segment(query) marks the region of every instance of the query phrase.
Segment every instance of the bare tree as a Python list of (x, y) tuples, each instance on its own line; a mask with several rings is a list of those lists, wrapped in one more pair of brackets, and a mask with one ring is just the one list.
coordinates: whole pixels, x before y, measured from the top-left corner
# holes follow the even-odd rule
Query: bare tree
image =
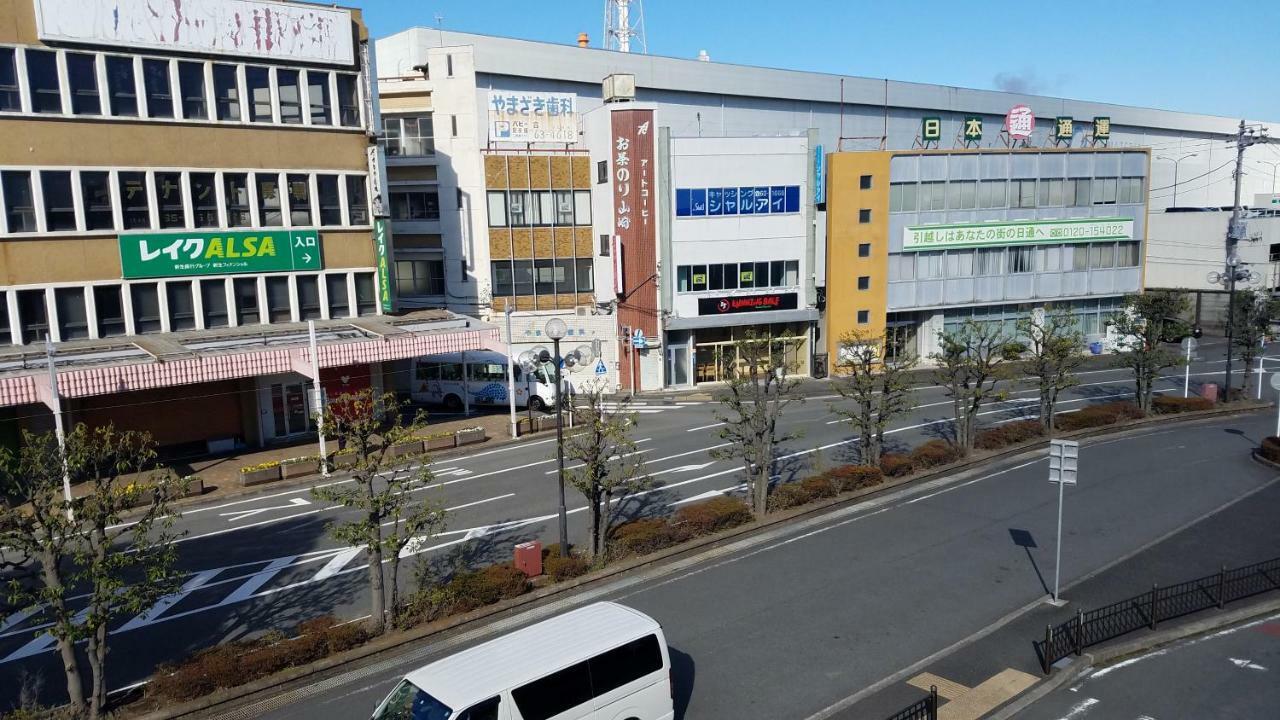
[[(176, 550), (170, 530), (176, 518), (168, 503), (182, 491), (182, 484), (154, 466), (156, 455), (150, 434), (132, 431), (117, 432), (112, 425), (90, 429), (81, 423), (66, 435), (64, 453), (52, 432), (37, 435), (24, 431), (19, 451), (0, 450), (0, 477), (4, 494), (14, 499), (13, 506), (0, 506), (0, 547), (4, 548), (4, 566), (16, 573), (6, 587), (8, 605), (18, 608), (40, 608), (49, 622), (47, 631), (57, 641), (72, 715), (96, 719), (107, 714), (108, 624), (122, 615), (137, 615), (177, 588), (181, 575), (175, 570)], [(64, 466), (71, 476), (83, 480), (89, 487), (68, 503), (64, 496), (62, 482)], [(75, 645), (85, 641), (90, 683), (86, 693), (82, 664)], [(141, 513), (124, 522), (128, 510)]]
[(953, 402), (954, 410), (955, 444), (962, 456), (967, 456), (975, 445), (978, 412), (987, 401), (1003, 398), (1003, 391), (997, 393), (996, 386), (1009, 375), (1009, 366), (1003, 363), (1010, 344), (999, 323), (980, 323), (967, 319), (959, 328), (952, 332), (943, 331), (938, 334), (940, 350), (929, 357), (936, 364), (935, 377)]
[(773, 467), (775, 449), (779, 444), (798, 437), (798, 433), (782, 432), (777, 423), (785, 408), (795, 402), (804, 402), (795, 392), (799, 381), (786, 375), (797, 368), (787, 368), (786, 349), (782, 342), (749, 333), (745, 338), (725, 347), (720, 363), (721, 373), (727, 386), (721, 399), (722, 407), (715, 416), (724, 423), (719, 432), (721, 438), (729, 441), (727, 446), (712, 451), (713, 456), (724, 459), (741, 458), (751, 485), (753, 513), (762, 517), (767, 511), (768, 490)]
[[(339, 396), (326, 407), (322, 421), (327, 436), (336, 438), (352, 460), (347, 468), (351, 481), (312, 489), (314, 497), (354, 511), (349, 520), (331, 523), (330, 532), (336, 540), (366, 549), (369, 560), (369, 584), (371, 596), (371, 630), (379, 635), (385, 630), (388, 610), (392, 624), (400, 618), (399, 572), (401, 555), (445, 529), (445, 512), (442, 501), (428, 496), (414, 497), (426, 491), (434, 477), (424, 450), (400, 451), (406, 446), (412, 447), (427, 424), (425, 413), (419, 411), (406, 421), (407, 406), (392, 393), (376, 395), (371, 389)], [(383, 564), (388, 565), (388, 578), (384, 573)], [(389, 603), (386, 582), (390, 584)]]
[(1187, 323), (1181, 318), (1189, 309), (1189, 300), (1185, 293), (1160, 290), (1126, 296), (1123, 310), (1112, 318), (1112, 328), (1117, 337), (1115, 344), (1118, 351), (1116, 362), (1118, 366), (1128, 368), (1134, 373), (1136, 402), (1143, 412), (1150, 412), (1154, 386), (1162, 370), (1182, 364), (1181, 357), (1165, 347), (1164, 341), (1187, 334)]
[(1054, 414), (1060, 393), (1080, 383), (1075, 371), (1086, 361), (1082, 349), (1085, 338), (1075, 317), (1068, 311), (1047, 306), (1042, 313), (1035, 313), (1018, 321), (1019, 332), (1026, 340), (1026, 357), (1021, 363), (1023, 372), (1035, 379), (1039, 393), (1039, 417), (1046, 434), (1052, 434), (1054, 426)]
[(910, 409), (910, 392), (907, 374), (917, 363), (916, 358), (890, 359), (884, 356), (884, 343), (882, 338), (875, 338), (856, 331), (841, 337), (839, 345), (838, 374), (832, 381), (833, 388), (841, 397), (854, 403), (852, 408), (831, 404), (832, 412), (845, 418), (857, 434), (860, 462), (869, 465), (878, 465), (883, 450), (885, 429), (893, 419)]
[(1280, 316), (1280, 302), (1252, 289), (1237, 291), (1235, 301), (1236, 305), (1232, 318), (1234, 322), (1232, 336), (1233, 344), (1240, 350), (1240, 356), (1246, 375), (1256, 370), (1255, 362), (1262, 352), (1262, 344), (1269, 332), (1272, 321)]
[(643, 463), (636, 449), (638, 445), (631, 435), (636, 416), (630, 409), (629, 399), (620, 396), (612, 410), (606, 407), (605, 396), (598, 387), (583, 386), (575, 395), (575, 427), (565, 439), (565, 457), (581, 464), (567, 473), (569, 483), (586, 498), (590, 515), (591, 556), (597, 558), (603, 556), (608, 535), (616, 516), (613, 500), (639, 490), (646, 486)]

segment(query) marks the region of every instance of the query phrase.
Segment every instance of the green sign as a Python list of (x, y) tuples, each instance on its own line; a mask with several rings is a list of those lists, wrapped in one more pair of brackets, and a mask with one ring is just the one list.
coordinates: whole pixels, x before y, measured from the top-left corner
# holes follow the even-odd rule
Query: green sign
[(963, 128), (963, 139), (966, 141), (981, 141), (983, 132), (983, 120), (981, 116), (965, 116)]
[(155, 233), (126, 233), (119, 237), (122, 277), (128, 279), (137, 278), (168, 277), (319, 270), (324, 268), (319, 234), (317, 230), (290, 230), (273, 228), (239, 231), (194, 231)]
[(394, 310), (394, 306), (391, 288), (390, 252), (387, 219), (376, 219), (374, 223), (374, 241), (377, 258), (377, 267), (379, 283), (379, 295), (382, 312), (390, 313)]
[(921, 134), (922, 141), (936, 141), (941, 139), (942, 131), (941, 119), (938, 117), (922, 117)]
[(1068, 116), (1059, 116), (1055, 118), (1054, 131), (1054, 138), (1060, 140), (1069, 140), (1073, 138), (1074, 133), (1073, 118)]
[(1080, 219), (1021, 221), (943, 225), (909, 226), (904, 228), (903, 251), (926, 251), (958, 248), (1045, 244), (1076, 243), (1110, 240), (1132, 240), (1134, 221), (1130, 218), (1086, 218)]
[(1095, 140), (1109, 140), (1111, 128), (1109, 116), (1095, 116), (1093, 119), (1094, 131), (1093, 136)]

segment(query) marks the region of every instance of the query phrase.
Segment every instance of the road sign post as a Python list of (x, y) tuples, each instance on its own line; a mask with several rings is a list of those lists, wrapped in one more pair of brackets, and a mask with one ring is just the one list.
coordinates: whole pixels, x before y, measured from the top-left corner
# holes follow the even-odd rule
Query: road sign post
[(1064, 490), (1065, 484), (1076, 485), (1078, 464), (1078, 441), (1051, 440), (1049, 450), (1049, 481), (1058, 485), (1057, 539), (1055, 546), (1055, 566), (1054, 583), (1051, 604), (1059, 606), (1063, 604), (1059, 597), (1062, 537), (1062, 525)]
[(1276, 436), (1280, 436), (1280, 373), (1274, 373), (1271, 378), (1270, 383), (1273, 389), (1277, 390), (1278, 394), (1277, 411), (1278, 409), (1277, 422), (1277, 427)]
[(1192, 354), (1196, 347), (1196, 343), (1195, 339), (1191, 337), (1187, 337), (1181, 342), (1186, 354), (1184, 374), (1184, 398), (1189, 397), (1189, 388), (1190, 366), (1192, 359)]

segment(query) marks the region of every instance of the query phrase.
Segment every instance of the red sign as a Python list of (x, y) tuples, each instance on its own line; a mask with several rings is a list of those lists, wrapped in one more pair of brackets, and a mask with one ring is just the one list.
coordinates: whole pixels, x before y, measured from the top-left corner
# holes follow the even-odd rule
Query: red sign
[(609, 151), (612, 187), (615, 290), (626, 299), (620, 304), (619, 319), (620, 323), (642, 328), (646, 336), (658, 336), (656, 284), (652, 280), (657, 271), (656, 226), (655, 140), (656, 128), (653, 124), (653, 111), (645, 109), (611, 111), (612, 142)]
[(798, 301), (796, 292), (775, 294), (740, 296), (730, 296), (718, 298), (699, 298), (699, 315), (710, 315), (779, 310), (792, 310), (797, 308)]
[(1029, 106), (1019, 104), (1011, 108), (1006, 117), (1006, 130), (1011, 138), (1024, 140), (1030, 138), (1035, 128), (1035, 115)]

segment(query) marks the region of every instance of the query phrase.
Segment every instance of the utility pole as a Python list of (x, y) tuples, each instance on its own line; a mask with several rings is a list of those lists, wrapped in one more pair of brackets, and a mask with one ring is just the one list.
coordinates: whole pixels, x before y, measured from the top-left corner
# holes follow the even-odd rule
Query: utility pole
[(1237, 248), (1239, 241), (1245, 237), (1245, 230), (1242, 218), (1241, 198), (1244, 155), (1246, 149), (1255, 144), (1270, 142), (1265, 126), (1260, 129), (1246, 125), (1245, 121), (1241, 119), (1235, 140), (1237, 155), (1234, 176), (1234, 197), (1233, 208), (1226, 239), (1226, 267), (1223, 277), (1226, 281), (1228, 292), (1228, 305), (1226, 362), (1222, 396), (1224, 402), (1230, 400), (1236, 284), (1240, 276)]

